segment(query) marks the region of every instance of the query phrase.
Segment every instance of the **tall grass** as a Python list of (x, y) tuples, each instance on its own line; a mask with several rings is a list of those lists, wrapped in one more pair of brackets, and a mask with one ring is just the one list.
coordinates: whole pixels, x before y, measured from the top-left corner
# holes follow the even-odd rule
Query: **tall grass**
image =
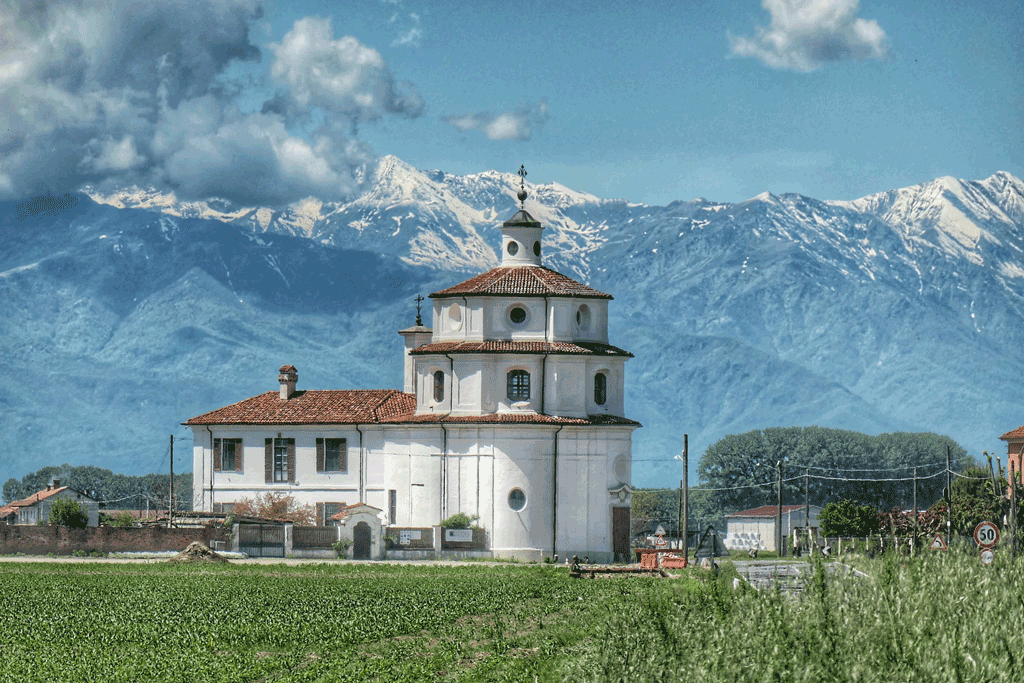
[(827, 576), (818, 559), (812, 579), (798, 598), (773, 591), (758, 592), (744, 586), (734, 591), (727, 573), (695, 590), (682, 590), (672, 582), (654, 583), (641, 599), (620, 605), (620, 611), (594, 639), (600, 643), (565, 665), (558, 675), (566, 680), (597, 681), (902, 681), (1024, 681), (1024, 561), (1003, 559), (994, 567), (982, 567), (976, 557), (953, 553), (930, 553), (915, 559), (892, 556), (864, 563), (872, 576), (871, 580)]

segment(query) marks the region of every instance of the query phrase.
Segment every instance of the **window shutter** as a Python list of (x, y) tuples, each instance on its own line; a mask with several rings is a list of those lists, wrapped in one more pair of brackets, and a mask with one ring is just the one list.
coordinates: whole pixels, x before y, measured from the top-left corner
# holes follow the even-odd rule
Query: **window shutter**
[(347, 473), (348, 469), (347, 456), (347, 439), (342, 439), (339, 446), (340, 458), (340, 471)]
[(270, 484), (273, 480), (273, 438), (265, 438), (265, 482)]
[(221, 456), (222, 440), (218, 438), (214, 439), (213, 452), (213, 471), (220, 471), (222, 467)]
[(316, 440), (316, 468), (318, 472), (323, 472), (325, 469), (325, 439), (319, 436)]
[(295, 483), (296, 462), (295, 453), (295, 439), (293, 438), (286, 439), (288, 464), (288, 483)]
[(244, 471), (243, 464), (243, 439), (237, 439), (236, 442), (235, 457), (236, 471), (240, 473)]
[(316, 524), (319, 526), (325, 526), (326, 524), (324, 510), (324, 502), (316, 502)]

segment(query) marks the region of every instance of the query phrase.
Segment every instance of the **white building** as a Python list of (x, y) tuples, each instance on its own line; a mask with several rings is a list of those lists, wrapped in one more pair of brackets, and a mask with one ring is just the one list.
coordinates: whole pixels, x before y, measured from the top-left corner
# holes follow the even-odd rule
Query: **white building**
[[(778, 517), (779, 507), (775, 505), (766, 505), (756, 508), (732, 513), (727, 516), (727, 534), (724, 542), (730, 550), (758, 549), (772, 551), (777, 551), (776, 524)], [(782, 510), (782, 522), (783, 538), (790, 539), (795, 529), (805, 529), (808, 525), (805, 519), (805, 505), (783, 505)], [(809, 510), (810, 525), (813, 534), (817, 537), (817, 530), (820, 526), (819, 517), (821, 510), (819, 506), (810, 505)]]
[(608, 343), (608, 305), (612, 297), (542, 266), (541, 224), (522, 209), (502, 225), (502, 266), (433, 294), (433, 328), (418, 325), (400, 331), (405, 340), (404, 390), (298, 391), (298, 371), (290, 364), (280, 368), (278, 389), (187, 420), (194, 433), (194, 504), (198, 510), (216, 511), (227, 504), (268, 492), (284, 492), (303, 504), (316, 504), (320, 524), (347, 504), (361, 502), (381, 509), (386, 525), (426, 528), (458, 512), (479, 516), (495, 556), (537, 560), (547, 556), (580, 554), (602, 562), (629, 556), (631, 435), (640, 424), (624, 417), (624, 363), (633, 355)]

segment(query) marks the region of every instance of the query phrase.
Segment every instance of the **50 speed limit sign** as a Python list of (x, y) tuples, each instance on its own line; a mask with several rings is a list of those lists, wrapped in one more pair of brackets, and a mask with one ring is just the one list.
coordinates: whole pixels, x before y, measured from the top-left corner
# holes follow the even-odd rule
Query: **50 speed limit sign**
[(973, 537), (978, 546), (986, 549), (994, 547), (998, 543), (999, 537), (999, 532), (998, 528), (994, 523), (987, 521), (983, 521), (977, 525), (974, 531)]

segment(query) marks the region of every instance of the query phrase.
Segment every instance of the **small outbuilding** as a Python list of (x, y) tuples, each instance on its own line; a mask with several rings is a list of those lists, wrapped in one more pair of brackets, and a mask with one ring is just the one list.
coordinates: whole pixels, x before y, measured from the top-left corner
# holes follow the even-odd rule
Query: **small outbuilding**
[(382, 523), (380, 517), (382, 510), (364, 503), (357, 503), (343, 508), (330, 519), (340, 527), (339, 538), (342, 542), (347, 540), (350, 544), (346, 556), (351, 559), (360, 560), (371, 560), (384, 559), (384, 545), (382, 541)]
[[(761, 550), (776, 551), (776, 525), (779, 508), (775, 505), (766, 505), (760, 507), (736, 512), (727, 516), (727, 534), (725, 540), (726, 546), (731, 550), (757, 549)], [(805, 517), (805, 505), (783, 505), (782, 510), (782, 521), (783, 537), (788, 539), (794, 529), (810, 527), (814, 530), (820, 526), (819, 517), (821, 510), (819, 506), (809, 506), (809, 524)]]

